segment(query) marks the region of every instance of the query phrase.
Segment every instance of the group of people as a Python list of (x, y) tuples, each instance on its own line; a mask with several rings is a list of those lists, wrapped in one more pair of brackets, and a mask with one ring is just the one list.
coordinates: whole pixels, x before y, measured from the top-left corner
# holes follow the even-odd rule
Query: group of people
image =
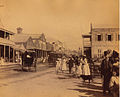
[(60, 71), (64, 72), (69, 71), (69, 73), (74, 75), (76, 77), (80, 78), (82, 76), (90, 76), (91, 75), (89, 65), (87, 61), (87, 58), (84, 56), (80, 57), (76, 56), (72, 56), (68, 58), (64, 56), (65, 57), (59, 58), (57, 59), (56, 64), (56, 73), (59, 73)]
[(106, 94), (106, 92), (114, 94), (113, 95), (113, 97), (119, 97), (119, 54), (117, 52), (109, 50), (105, 51), (104, 54), (105, 58), (102, 60), (101, 67), (101, 76), (103, 79), (103, 93)]

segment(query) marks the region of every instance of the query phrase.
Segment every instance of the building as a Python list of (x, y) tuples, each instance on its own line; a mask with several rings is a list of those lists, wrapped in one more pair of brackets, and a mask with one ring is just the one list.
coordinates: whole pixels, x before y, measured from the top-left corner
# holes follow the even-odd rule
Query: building
[(5, 61), (8, 62), (14, 62), (15, 60), (15, 50), (16, 46), (14, 42), (11, 40), (11, 36), (15, 35), (14, 34), (14, 33), (5, 29), (1, 28), (0, 29), (0, 59), (1, 57), (4, 58)]
[(108, 50), (109, 49), (117, 51), (119, 51), (119, 28), (92, 28), (92, 27), (91, 25), (91, 30), (89, 34), (85, 35), (81, 35), (83, 36), (83, 51), (84, 51), (83, 53), (88, 56), (88, 53), (90, 57), (95, 58), (99, 58), (103, 56), (104, 55), (104, 51)]
[(119, 29), (117, 28), (92, 28), (91, 33), (91, 48), (92, 58), (98, 57), (102, 57), (104, 53), (104, 51), (109, 49), (119, 51)]
[(39, 58), (43, 57), (47, 57), (47, 53), (46, 44), (46, 39), (44, 34), (43, 33), (41, 34), (29, 34), (29, 36), (31, 36), (35, 47), (37, 54), (38, 59)]
[(82, 52), (83, 50), (82, 54), (86, 55), (87, 57), (91, 58), (91, 34), (85, 34), (87, 35), (82, 35), (83, 41), (83, 49)]

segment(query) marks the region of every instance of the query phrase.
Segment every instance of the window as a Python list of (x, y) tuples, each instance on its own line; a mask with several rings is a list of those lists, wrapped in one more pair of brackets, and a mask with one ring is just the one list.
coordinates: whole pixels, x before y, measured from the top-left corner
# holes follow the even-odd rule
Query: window
[(98, 41), (101, 41), (101, 35), (98, 35)]
[(108, 35), (108, 41), (109, 41), (113, 40), (111, 39), (111, 35)]

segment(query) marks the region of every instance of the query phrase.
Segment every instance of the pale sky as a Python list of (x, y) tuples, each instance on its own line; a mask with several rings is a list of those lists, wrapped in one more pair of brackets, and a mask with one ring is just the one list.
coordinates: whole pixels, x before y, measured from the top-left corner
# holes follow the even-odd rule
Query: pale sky
[(16, 29), (17, 27), (21, 27), (24, 29), (23, 33), (33, 33), (37, 34), (40, 33), (44, 33), (46, 36), (55, 38), (64, 42), (65, 42), (68, 48), (77, 49), (79, 48), (77, 47), (81, 47), (82, 43), (81, 35), (90, 31), (90, 23), (97, 27), (118, 27), (118, 0), (0, 0), (0, 5), (4, 5), (4, 7), (0, 7), (0, 19), (1, 17), (0, 26), (4, 25), (5, 28), (16, 33)]

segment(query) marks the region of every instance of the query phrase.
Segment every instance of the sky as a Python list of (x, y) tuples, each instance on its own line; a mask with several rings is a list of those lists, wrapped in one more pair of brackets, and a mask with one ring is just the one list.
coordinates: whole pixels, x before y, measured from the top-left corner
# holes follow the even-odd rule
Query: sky
[(0, 26), (5, 28), (16, 33), (16, 28), (18, 27), (22, 27), (23, 29), (23, 33), (30, 33), (35, 34), (44, 33), (47, 37), (51, 37), (59, 40), (65, 43), (66, 47), (72, 49), (77, 49), (82, 46), (82, 39), (81, 35), (84, 34), (89, 33), (90, 29), (90, 25), (92, 22), (93, 27), (118, 27), (119, 21), (118, 23), (119, 15), (118, 13), (119, 9), (118, 4), (118, 0), (0, 0), (0, 5), (3, 5), (3, 7), (0, 7)]

